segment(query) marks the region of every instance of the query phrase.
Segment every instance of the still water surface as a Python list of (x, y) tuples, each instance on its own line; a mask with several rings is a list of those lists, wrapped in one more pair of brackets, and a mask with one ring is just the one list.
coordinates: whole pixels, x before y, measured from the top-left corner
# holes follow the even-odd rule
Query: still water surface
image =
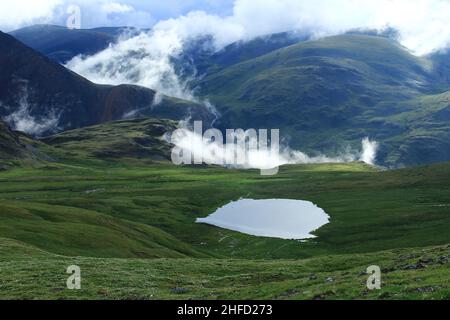
[(324, 225), (329, 223), (329, 216), (320, 208), (311, 202), (298, 200), (273, 199), (263, 200), (242, 199), (238, 201), (232, 202), (221, 208), (206, 218), (197, 219), (196, 223), (203, 223), (255, 236), (298, 240), (315, 238), (311, 233)]

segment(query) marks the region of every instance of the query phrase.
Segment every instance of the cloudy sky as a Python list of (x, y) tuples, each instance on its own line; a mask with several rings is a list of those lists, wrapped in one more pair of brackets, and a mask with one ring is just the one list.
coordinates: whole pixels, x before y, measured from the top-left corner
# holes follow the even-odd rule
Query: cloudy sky
[(82, 15), (82, 28), (91, 28), (101, 26), (124, 26), (151, 27), (158, 21), (176, 17), (186, 14), (191, 11), (200, 10), (212, 14), (226, 15), (231, 14), (233, 6), (233, 0), (32, 0), (16, 0), (12, 1), (8, 0), (0, 0), (0, 29), (3, 31), (10, 31), (30, 24), (45, 23), (62, 25), (66, 25), (67, 15), (67, 9), (72, 5), (79, 5)]
[(45, 23), (65, 25), (68, 18), (67, 9), (70, 5), (78, 5), (81, 10), (81, 28), (89, 28), (103, 26), (122, 26), (149, 27), (160, 26), (164, 28), (171, 28), (181, 36), (191, 33), (198, 34), (210, 31), (217, 39), (219, 43), (225, 44), (233, 40), (243, 40), (259, 35), (286, 31), (295, 29), (310, 33), (317, 37), (341, 33), (351, 29), (362, 28), (381, 29), (391, 27), (399, 31), (400, 42), (417, 54), (425, 54), (437, 50), (448, 48), (450, 36), (450, 0), (272, 0), (32, 0), (0, 0), (0, 30), (9, 31), (24, 26), (39, 23)]

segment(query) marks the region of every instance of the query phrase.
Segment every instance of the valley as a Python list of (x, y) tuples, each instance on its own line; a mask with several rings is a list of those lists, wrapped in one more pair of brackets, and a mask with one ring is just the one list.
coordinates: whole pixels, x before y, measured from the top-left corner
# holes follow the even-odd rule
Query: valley
[[(419, 56), (404, 46), (389, 32), (354, 31), (320, 37), (298, 31), (267, 34), (216, 47), (214, 37), (202, 34), (194, 38), (170, 37), (160, 30), (113, 27), (73, 30), (61, 26), (33, 25), (0, 35), (0, 299), (105, 299), (145, 300), (230, 299), (340, 300), (450, 299), (450, 71), (447, 53), (439, 51)], [(169, 133), (203, 120), (205, 131), (213, 125), (223, 132), (231, 128), (280, 130), (282, 149), (301, 154), (298, 161), (281, 166), (277, 175), (261, 175), (263, 168), (245, 169), (207, 165), (175, 165), (171, 160), (172, 145)], [(67, 266), (79, 266), (82, 273), (82, 290), (67, 290)], [(367, 290), (368, 266), (380, 266), (383, 284), (380, 290)], [(361, 140), (371, 144), (371, 161), (362, 162)], [(213, 220), (228, 209), (228, 220)], [(163, 50), (150, 40), (163, 40)], [(353, 154), (352, 160), (338, 158), (343, 154)], [(247, 202), (260, 203), (251, 212)], [(109, 76), (105, 85), (94, 82)], [(294, 218), (308, 209), (312, 214)], [(256, 220), (265, 218), (257, 231)], [(241, 218), (247, 225), (234, 225)], [(161, 92), (146, 83), (156, 83)], [(297, 207), (286, 209), (296, 200)]]
[[(450, 220), (448, 209), (450, 198), (450, 165), (446, 164), (394, 171), (382, 171), (361, 163), (283, 166), (277, 176), (262, 178), (257, 170), (241, 171), (210, 167), (178, 167), (164, 162), (114, 162), (80, 157), (72, 162), (37, 164), (0, 173), (0, 250), (1, 286), (8, 289), (1, 294), (3, 298), (38, 298), (153, 299), (220, 298), (291, 299), (398, 298), (448, 298), (448, 251)], [(324, 208), (330, 216), (330, 223), (313, 233), (318, 237), (305, 242), (256, 237), (197, 223), (195, 219), (207, 216), (217, 208), (242, 197), (260, 199), (283, 198), (308, 200)], [(86, 283), (82, 291), (75, 293), (63, 289), (64, 265), (79, 264), (86, 273)], [(362, 271), (373, 263), (386, 269), (386, 286), (379, 292), (366, 292)], [(18, 272), (22, 281), (12, 281)], [(433, 261), (421, 266), (419, 260)]]

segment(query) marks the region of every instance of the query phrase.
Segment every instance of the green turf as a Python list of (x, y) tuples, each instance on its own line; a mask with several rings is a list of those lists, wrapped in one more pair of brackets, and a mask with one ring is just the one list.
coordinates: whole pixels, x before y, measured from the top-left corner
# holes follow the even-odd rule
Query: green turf
[[(450, 204), (450, 165), (446, 164), (420, 168), (395, 171), (378, 171), (362, 164), (287, 166), (281, 168), (280, 174), (272, 177), (262, 177), (257, 170), (239, 171), (217, 168), (197, 168), (158, 164), (143, 166), (105, 165), (88, 167), (53, 164), (33, 169), (17, 169), (0, 174), (0, 236), (15, 239), (57, 254), (110, 257), (151, 257), (165, 255), (157, 252), (160, 245), (173, 254), (202, 255), (220, 258), (248, 258), (255, 259), (302, 258), (326, 254), (361, 253), (398, 248), (439, 245), (450, 242), (450, 216), (448, 208)], [(205, 217), (221, 206), (242, 197), (258, 199), (279, 198), (309, 200), (323, 208), (331, 217), (331, 222), (316, 232), (318, 238), (305, 243), (275, 239), (253, 237), (205, 225), (194, 223), (197, 217)]]
[[(23, 166), (0, 173), (0, 298), (112, 298), (135, 299), (202, 298), (346, 299), (402, 298), (415, 299), (448, 298), (448, 254), (442, 246), (450, 242), (450, 164), (446, 164), (392, 171), (383, 171), (361, 163), (283, 166), (277, 176), (264, 177), (256, 170), (231, 170), (215, 167), (178, 167), (170, 164), (121, 160), (104, 162), (98, 159), (81, 157), (65, 164), (38, 162), (32, 167)], [(196, 218), (205, 217), (221, 206), (242, 197), (258, 199), (279, 198), (309, 200), (323, 208), (331, 217), (330, 223), (316, 231), (317, 238), (306, 242), (254, 237), (194, 222)], [(366, 292), (363, 284), (364, 276), (359, 275), (370, 263), (388, 267), (387, 285), (383, 292)], [(86, 277), (84, 290), (76, 293), (63, 290), (64, 271), (68, 264), (82, 265)], [(424, 269), (403, 270), (422, 256), (425, 246), (434, 260)], [(310, 272), (316, 274), (318, 279), (308, 281)], [(325, 282), (331, 276), (334, 282)]]
[[(304, 260), (278, 260), (272, 261), (246, 260), (182, 259), (108, 259), (56, 256), (15, 241), (0, 238), (0, 299), (168, 299), (431, 299), (450, 299), (449, 277), (450, 248), (438, 247), (416, 249), (400, 249), (376, 253), (330, 256)], [(366, 286), (368, 276), (365, 272), (370, 265), (377, 265), (382, 269), (381, 290), (369, 291)], [(68, 276), (66, 269), (72, 265), (80, 266), (81, 272), (81, 290), (67, 290), (66, 283)]]

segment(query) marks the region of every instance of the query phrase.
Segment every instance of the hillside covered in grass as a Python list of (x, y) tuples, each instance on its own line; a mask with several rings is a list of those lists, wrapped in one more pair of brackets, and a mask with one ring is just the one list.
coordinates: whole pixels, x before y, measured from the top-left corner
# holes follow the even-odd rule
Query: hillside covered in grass
[(125, 162), (166, 161), (170, 160), (171, 146), (165, 139), (165, 135), (174, 131), (177, 127), (177, 123), (173, 121), (148, 118), (143, 119), (123, 120), (104, 124), (65, 132), (39, 140), (47, 145), (40, 147), (58, 158), (73, 162), (76, 158), (83, 162), (83, 159), (89, 160)]
[[(155, 257), (151, 248), (161, 247), (164, 257), (164, 250), (175, 251), (188, 256), (202, 254), (210, 257), (260, 259), (295, 259), (327, 254), (364, 253), (399, 248), (440, 245), (449, 242), (450, 217), (448, 213), (450, 171), (449, 164), (405, 170), (380, 172), (362, 164), (288, 166), (282, 168), (279, 175), (272, 177), (261, 177), (258, 171), (232, 171), (220, 168), (197, 168), (158, 164), (139, 166), (135, 164), (109, 164), (105, 162), (96, 166), (52, 164), (33, 169), (15, 169), (0, 174), (0, 237), (11, 238), (56, 254), (111, 257)], [(204, 217), (231, 201), (240, 198), (265, 199), (273, 198), (307, 200), (323, 208), (331, 217), (331, 222), (314, 233), (319, 237), (305, 243), (275, 239), (254, 237), (197, 223), (195, 219)]]
[[(427, 97), (441, 94), (449, 89), (446, 70), (436, 57), (417, 57), (397, 42), (389, 38), (359, 34), (347, 34), (322, 39), (299, 42), (250, 59), (246, 59), (225, 66), (208, 69), (204, 76), (193, 84), (199, 94), (211, 100), (223, 114), (217, 125), (223, 128), (235, 127), (250, 128), (280, 128), (282, 135), (292, 147), (312, 154), (316, 153), (337, 154), (349, 146), (356, 148), (364, 137), (368, 136), (380, 142), (380, 151), (377, 160), (380, 164), (397, 167), (448, 161), (449, 154), (446, 116), (441, 116), (438, 102)], [(419, 116), (424, 111), (430, 114), (432, 121)], [(401, 121), (405, 117), (409, 118), (409, 122)]]
[[(0, 298), (38, 299), (220, 299), (445, 299), (449, 297), (448, 248), (450, 241), (450, 164), (446, 164), (387, 171), (361, 163), (283, 166), (277, 176), (261, 176), (258, 170), (234, 170), (210, 166), (175, 166), (164, 159), (171, 147), (161, 138), (167, 130), (175, 128), (174, 122), (151, 119), (137, 119), (109, 123), (63, 133), (37, 141), (10, 131), (13, 138), (21, 137), (34, 150), (49, 157), (29, 162), (21, 159), (16, 166), (0, 173)], [(293, 199), (310, 201), (324, 209), (330, 217), (331, 222), (313, 233), (318, 237), (305, 242), (256, 237), (195, 222), (197, 218), (203, 218), (229, 202), (240, 198), (263, 199)], [(365, 270), (370, 264), (383, 267), (384, 286), (381, 291), (367, 292)], [(83, 290), (76, 292), (65, 290), (66, 268), (71, 264), (80, 265), (83, 273)]]

